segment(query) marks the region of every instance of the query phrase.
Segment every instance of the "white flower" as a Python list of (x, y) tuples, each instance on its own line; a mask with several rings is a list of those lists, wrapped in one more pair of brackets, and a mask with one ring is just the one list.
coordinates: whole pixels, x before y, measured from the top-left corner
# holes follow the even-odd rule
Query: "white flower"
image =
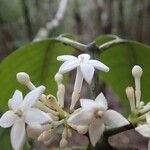
[(16, 90), (12, 98), (13, 99), (10, 99), (8, 103), (10, 110), (4, 113), (0, 119), (0, 126), (4, 128), (7, 128), (12, 126), (11, 133), (11, 142), (13, 149), (18, 150), (24, 149), (23, 148), (23, 143), (24, 145), (26, 135), (25, 130), (25, 123), (27, 123), (29, 125), (35, 124), (35, 123), (39, 124), (49, 122), (51, 121), (50, 117), (47, 114), (36, 108), (32, 108), (33, 104), (40, 98), (45, 89), (45, 87), (44, 86), (40, 86), (27, 94), (24, 99), (23, 101), (23, 98), (22, 93), (18, 90)]
[[(149, 114), (147, 115), (146, 116), (146, 121), (147, 123), (143, 125), (140, 125), (134, 129), (141, 134), (141, 135), (150, 139), (150, 114)], [(148, 146), (148, 150), (150, 150), (150, 141), (149, 139)]]
[(107, 72), (109, 71), (109, 68), (105, 65), (99, 61), (97, 60), (90, 60), (90, 55), (86, 54), (80, 54), (78, 57), (78, 58), (74, 56), (69, 55), (65, 55), (59, 56), (58, 55), (57, 60), (61, 61), (65, 61), (64, 62), (61, 66), (59, 70), (59, 73), (63, 74), (72, 70), (78, 67), (80, 68), (82, 74), (86, 81), (90, 84), (94, 74), (94, 68), (102, 71)]
[(117, 112), (113, 110), (107, 110), (107, 102), (103, 94), (99, 94), (95, 100), (95, 101), (88, 99), (81, 99), (80, 102), (82, 107), (80, 111), (72, 114), (68, 120), (68, 123), (71, 123), (77, 125), (88, 125), (89, 127), (89, 134), (90, 140), (93, 146), (95, 146), (95, 145), (100, 138), (103, 132), (104, 132), (105, 126), (111, 128), (120, 127), (129, 124), (128, 120), (123, 117), (122, 115)]
[(105, 65), (99, 61), (97, 60), (90, 60), (90, 55), (86, 54), (81, 54), (77, 57), (69, 55), (65, 55), (59, 56), (58, 55), (57, 60), (61, 61), (65, 61), (64, 62), (59, 69), (59, 73), (62, 74), (63, 74), (72, 70), (76, 68), (77, 68), (77, 71), (75, 80), (74, 89), (72, 95), (71, 101), (70, 110), (73, 110), (75, 106), (75, 105), (79, 99), (82, 86), (83, 81), (83, 77), (87, 82), (89, 84), (90, 84), (94, 75), (94, 73), (95, 69), (96, 69), (107, 72), (109, 71), (109, 68)]

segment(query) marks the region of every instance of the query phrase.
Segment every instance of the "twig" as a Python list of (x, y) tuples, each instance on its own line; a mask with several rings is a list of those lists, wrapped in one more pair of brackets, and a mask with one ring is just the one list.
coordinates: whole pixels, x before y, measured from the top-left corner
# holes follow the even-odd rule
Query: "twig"
[(123, 43), (129, 42), (130, 41), (123, 39), (117, 38), (114, 40), (112, 40), (101, 45), (99, 47), (100, 52), (103, 52), (104, 50), (110, 48), (108, 47), (112, 47), (118, 44)]
[(65, 44), (73, 47), (78, 50), (82, 52), (85, 52), (87, 50), (87, 46), (74, 40), (61, 36), (58, 36), (56, 39), (56, 40), (61, 42)]
[(42, 27), (41, 30), (40, 28), (36, 35), (34, 39), (33, 40), (33, 41), (37, 41), (42, 39), (47, 38), (50, 32), (51, 31), (55, 28), (58, 27), (63, 19), (65, 13), (68, 0), (61, 0), (59, 4), (58, 9), (54, 18), (52, 21), (46, 23), (46, 27)]
[(134, 129), (134, 126), (130, 123), (129, 125), (123, 126), (119, 128), (117, 128), (109, 129), (105, 130), (104, 135), (109, 137), (110, 136), (123, 132), (131, 129)]

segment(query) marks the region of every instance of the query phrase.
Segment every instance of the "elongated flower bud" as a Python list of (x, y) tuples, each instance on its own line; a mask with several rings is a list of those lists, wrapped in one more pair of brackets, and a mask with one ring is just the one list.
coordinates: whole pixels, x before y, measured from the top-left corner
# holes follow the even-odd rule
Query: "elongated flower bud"
[(21, 72), (17, 73), (16, 77), (19, 83), (21, 83), (21, 84), (26, 86), (31, 90), (35, 89), (36, 88), (30, 80), (30, 78), (28, 74), (24, 72)]
[(44, 131), (38, 138), (38, 141), (48, 141), (49, 140), (51, 136), (53, 131), (51, 130), (46, 130), (48, 131)]
[(150, 102), (149, 102), (144, 106), (142, 107), (144, 108), (140, 110), (140, 113), (144, 113), (150, 111)]
[(76, 104), (80, 97), (80, 93), (77, 91), (73, 91), (72, 98), (71, 97), (72, 102), (71, 100), (70, 110), (73, 110)]
[(57, 89), (58, 87), (57, 94), (57, 99), (59, 104), (63, 109), (64, 105), (64, 99), (65, 91), (65, 87), (62, 83), (63, 77), (63, 75), (59, 73), (56, 73), (55, 78), (56, 83), (57, 81)]
[(59, 73), (56, 73), (55, 78), (55, 80), (57, 83), (58, 84), (62, 83), (63, 77), (63, 75)]
[(75, 81), (74, 88), (72, 95), (71, 101), (70, 110), (73, 110), (76, 104), (79, 99), (82, 86), (83, 82), (83, 76), (79, 67), (77, 69), (76, 77)]
[(134, 91), (133, 87), (127, 87), (126, 90), (126, 94), (130, 104), (131, 112), (134, 112), (135, 110), (135, 100)]
[(65, 90), (65, 86), (63, 84), (59, 84), (61, 85), (58, 85), (57, 97), (59, 105), (63, 108), (64, 106), (64, 100)]
[(68, 143), (68, 141), (64, 138), (61, 139), (59, 144), (60, 148), (64, 148), (67, 147)]
[(137, 65), (135, 65), (132, 70), (132, 74), (134, 78), (135, 82), (135, 92), (136, 102), (136, 106), (138, 109), (140, 105), (141, 93), (141, 80), (140, 82), (141, 78), (141, 77), (143, 73), (143, 71), (141, 67)]
[(67, 137), (70, 138), (72, 137), (72, 132), (71, 128), (68, 128), (67, 131)]

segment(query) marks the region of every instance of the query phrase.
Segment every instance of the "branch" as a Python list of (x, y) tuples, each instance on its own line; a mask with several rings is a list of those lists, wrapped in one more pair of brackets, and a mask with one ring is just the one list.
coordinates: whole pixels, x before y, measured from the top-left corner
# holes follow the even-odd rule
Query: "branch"
[(103, 52), (104, 50), (110, 48), (108, 47), (112, 47), (118, 44), (123, 43), (129, 42), (130, 41), (123, 39), (117, 38), (114, 40), (112, 40), (101, 45), (99, 47), (100, 52)]
[(61, 42), (65, 44), (73, 47), (78, 50), (82, 52), (85, 52), (87, 50), (87, 46), (74, 40), (61, 36), (58, 36), (56, 39), (56, 40)]
[(64, 15), (65, 13), (68, 0), (61, 0), (59, 4), (58, 9), (54, 18), (52, 21), (46, 23), (46, 27), (44, 27), (40, 29), (39, 30), (36, 35), (34, 39), (33, 40), (33, 41), (37, 41), (42, 39), (47, 38), (50, 32), (51, 31), (55, 28), (59, 26), (64, 17)]

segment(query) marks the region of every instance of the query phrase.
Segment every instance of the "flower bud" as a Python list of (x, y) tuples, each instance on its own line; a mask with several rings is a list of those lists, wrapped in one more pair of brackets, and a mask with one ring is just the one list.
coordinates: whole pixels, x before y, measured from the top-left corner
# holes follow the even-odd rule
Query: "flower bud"
[(70, 138), (72, 137), (72, 130), (69, 128), (68, 127), (67, 133), (67, 137)]
[(59, 84), (61, 83), (63, 79), (63, 75), (59, 73), (56, 73), (55, 77), (55, 81)]
[(18, 82), (24, 85), (26, 85), (30, 82), (30, 78), (28, 74), (24, 72), (19, 72), (19, 74), (18, 72), (16, 76), (18, 81)]
[(140, 106), (141, 92), (141, 80), (140, 82), (141, 78), (141, 77), (143, 73), (143, 71), (141, 67), (137, 65), (135, 65), (132, 70), (132, 74), (134, 78), (135, 82), (135, 90), (136, 104), (136, 108), (139, 108)]
[(48, 131), (44, 131), (38, 138), (38, 141), (48, 141), (50, 138), (52, 134), (52, 130), (46, 130)]
[(130, 104), (131, 110), (133, 113), (135, 110), (135, 98), (134, 91), (133, 87), (127, 87), (126, 90), (126, 94)]
[(18, 82), (22, 84), (23, 85), (27, 86), (30, 90), (32, 90), (36, 88), (30, 80), (30, 78), (28, 74), (24, 72), (21, 72), (17, 73), (16, 77)]
[(63, 109), (64, 106), (64, 100), (65, 90), (65, 86), (63, 84), (59, 84), (61, 85), (58, 85), (57, 97), (59, 104)]
[(76, 104), (80, 97), (80, 93), (77, 91), (73, 91), (71, 101), (70, 110), (73, 110)]
[(139, 65), (135, 65), (132, 70), (132, 74), (134, 78), (141, 78), (142, 74), (143, 74), (143, 70), (142, 69)]
[(68, 141), (64, 138), (62, 138), (59, 144), (61, 149), (62, 148), (63, 148), (67, 147), (68, 143)]

